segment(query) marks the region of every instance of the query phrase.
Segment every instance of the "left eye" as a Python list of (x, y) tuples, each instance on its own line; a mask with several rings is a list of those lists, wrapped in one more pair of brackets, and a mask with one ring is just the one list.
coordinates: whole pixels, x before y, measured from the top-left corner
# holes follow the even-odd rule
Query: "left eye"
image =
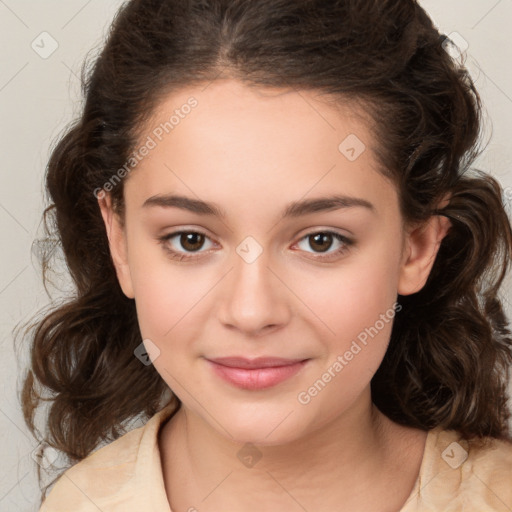
[[(298, 245), (305, 242), (312, 248), (314, 249), (313, 253), (325, 253), (330, 249), (335, 241), (336, 241), (342, 246), (332, 252), (335, 253), (342, 252), (347, 247), (353, 244), (351, 240), (337, 233), (328, 231), (322, 231), (320, 232), (310, 233), (301, 239), (297, 244)], [(302, 248), (308, 252), (307, 249)]]

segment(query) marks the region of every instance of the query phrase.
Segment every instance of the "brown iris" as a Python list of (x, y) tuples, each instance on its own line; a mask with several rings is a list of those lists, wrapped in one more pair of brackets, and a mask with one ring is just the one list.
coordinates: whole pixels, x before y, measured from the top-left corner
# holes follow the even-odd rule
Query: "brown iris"
[(202, 233), (182, 233), (180, 236), (180, 242), (183, 248), (189, 251), (193, 252), (199, 250), (203, 246), (205, 237)]
[(333, 238), (332, 234), (326, 233), (317, 233), (308, 237), (310, 241), (310, 245), (315, 251), (318, 247), (318, 252), (325, 252), (331, 247), (332, 243), (332, 238)]

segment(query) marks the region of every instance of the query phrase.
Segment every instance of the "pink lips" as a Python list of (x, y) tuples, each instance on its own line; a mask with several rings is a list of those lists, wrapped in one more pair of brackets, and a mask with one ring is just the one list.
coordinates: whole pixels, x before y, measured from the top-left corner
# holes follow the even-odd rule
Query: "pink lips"
[(264, 389), (275, 385), (295, 375), (305, 364), (308, 360), (295, 359), (295, 360), (270, 357), (264, 357), (253, 359), (249, 359), (238, 357), (228, 357), (207, 360), (216, 374), (232, 384), (243, 389), (252, 390)]

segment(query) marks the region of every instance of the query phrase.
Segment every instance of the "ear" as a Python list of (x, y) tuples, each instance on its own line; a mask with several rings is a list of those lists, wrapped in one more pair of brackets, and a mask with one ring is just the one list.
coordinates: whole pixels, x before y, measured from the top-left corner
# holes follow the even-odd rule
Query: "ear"
[(105, 224), (111, 254), (116, 270), (117, 277), (123, 292), (129, 298), (134, 298), (133, 288), (127, 256), (127, 246), (125, 229), (118, 214), (113, 211), (111, 198), (110, 194), (100, 193), (97, 197), (102, 217)]
[(408, 232), (405, 239), (402, 263), (398, 286), (398, 293), (401, 295), (408, 295), (413, 294), (421, 290), (425, 285), (436, 258), (441, 242), (448, 232), (451, 226), (451, 222), (448, 218), (434, 214), (427, 222), (415, 227)]

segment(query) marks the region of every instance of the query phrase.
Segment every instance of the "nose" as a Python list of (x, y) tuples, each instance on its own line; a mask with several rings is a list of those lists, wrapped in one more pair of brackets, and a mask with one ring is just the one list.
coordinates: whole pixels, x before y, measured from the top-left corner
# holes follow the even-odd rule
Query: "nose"
[(279, 269), (271, 268), (265, 251), (254, 261), (248, 262), (235, 253), (233, 259), (233, 269), (226, 277), (219, 304), (219, 317), (224, 326), (232, 330), (236, 330), (248, 336), (257, 337), (281, 328), (288, 323), (291, 315), (289, 302), (291, 294), (284, 284), (286, 280), (283, 276), (279, 276)]

